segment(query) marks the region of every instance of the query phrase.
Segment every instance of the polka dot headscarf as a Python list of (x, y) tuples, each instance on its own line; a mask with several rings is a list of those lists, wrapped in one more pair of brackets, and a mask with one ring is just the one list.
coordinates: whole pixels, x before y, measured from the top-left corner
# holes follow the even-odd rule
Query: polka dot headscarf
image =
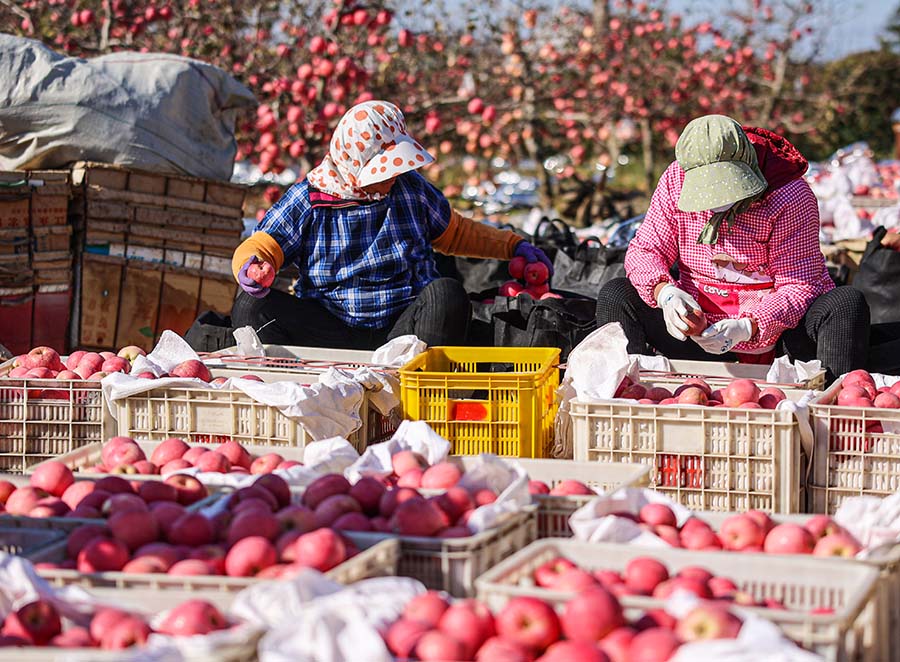
[(408, 134), (403, 114), (394, 104), (384, 101), (374, 100), (359, 104), (349, 109), (339, 122), (331, 139), (328, 154), (319, 165), (309, 172), (308, 179), (311, 185), (320, 190), (343, 199), (370, 200), (382, 199), (385, 195), (363, 192), (363, 187), (383, 181), (431, 163), (434, 159), (423, 147)]

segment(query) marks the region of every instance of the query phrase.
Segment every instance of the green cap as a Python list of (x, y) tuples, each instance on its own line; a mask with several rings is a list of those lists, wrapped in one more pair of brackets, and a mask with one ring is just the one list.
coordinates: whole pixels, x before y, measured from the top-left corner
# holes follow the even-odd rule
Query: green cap
[(738, 122), (724, 115), (709, 115), (692, 120), (685, 128), (675, 146), (676, 160), (685, 172), (685, 177), (677, 207), (686, 212), (698, 212), (729, 205), (762, 193), (767, 187), (767, 183), (758, 166), (755, 150)]

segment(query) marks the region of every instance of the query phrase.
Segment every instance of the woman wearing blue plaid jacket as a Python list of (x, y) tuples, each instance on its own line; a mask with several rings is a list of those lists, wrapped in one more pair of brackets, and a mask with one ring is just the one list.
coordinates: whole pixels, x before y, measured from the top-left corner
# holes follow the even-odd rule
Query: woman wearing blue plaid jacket
[[(395, 336), (414, 334), (431, 346), (464, 344), (471, 312), (468, 295), (458, 281), (438, 277), (433, 251), (451, 255), (504, 259), (521, 256), (530, 262), (541, 261), (553, 270), (545, 254), (515, 234), (464, 218), (452, 209), (445, 196), (415, 171), (435, 159), (407, 133), (404, 117), (397, 107), (385, 101), (370, 101), (352, 107), (340, 121), (331, 140), (328, 156), (269, 210), (252, 235), (236, 249), (233, 259), (234, 276), (242, 288), (232, 310), (233, 326), (253, 326), (264, 343), (361, 349), (374, 349)], [(261, 285), (249, 275), (264, 261), (277, 271), (287, 262), (295, 263), (300, 273), (293, 296)]]

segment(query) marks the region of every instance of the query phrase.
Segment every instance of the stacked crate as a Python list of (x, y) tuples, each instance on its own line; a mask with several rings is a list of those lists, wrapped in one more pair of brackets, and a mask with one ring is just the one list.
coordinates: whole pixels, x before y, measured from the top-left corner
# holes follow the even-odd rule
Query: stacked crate
[(104, 164), (78, 163), (72, 171), (76, 197), (70, 211), (77, 229), (84, 233), (84, 252), (81, 262), (80, 328), (77, 343), (81, 347), (102, 347), (136, 345), (149, 350), (164, 329), (185, 333), (201, 311), (210, 310), (228, 314), (237, 288), (231, 273), (231, 257), (243, 230), (242, 209), (246, 188), (223, 182), (145, 172)]
[(27, 351), (31, 346), (48, 345), (64, 350), (69, 319), (72, 279), (72, 229), (68, 223), (67, 212), (70, 191), (68, 171), (13, 171), (0, 173), (0, 318), (1, 340), (13, 352)]

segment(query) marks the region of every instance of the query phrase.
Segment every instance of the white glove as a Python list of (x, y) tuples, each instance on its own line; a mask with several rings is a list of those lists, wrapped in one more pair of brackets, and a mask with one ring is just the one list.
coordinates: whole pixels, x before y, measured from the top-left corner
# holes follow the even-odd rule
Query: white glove
[(657, 304), (663, 312), (668, 333), (677, 340), (684, 341), (687, 337), (684, 332), (690, 328), (684, 318), (691, 312), (699, 312), (701, 308), (694, 298), (679, 288), (671, 284), (668, 284), (659, 291), (657, 298)]
[(736, 345), (750, 340), (753, 335), (753, 327), (750, 318), (743, 318), (739, 319), (728, 319), (722, 320), (708, 327), (701, 335), (691, 338), (707, 353), (719, 355), (728, 352)]

